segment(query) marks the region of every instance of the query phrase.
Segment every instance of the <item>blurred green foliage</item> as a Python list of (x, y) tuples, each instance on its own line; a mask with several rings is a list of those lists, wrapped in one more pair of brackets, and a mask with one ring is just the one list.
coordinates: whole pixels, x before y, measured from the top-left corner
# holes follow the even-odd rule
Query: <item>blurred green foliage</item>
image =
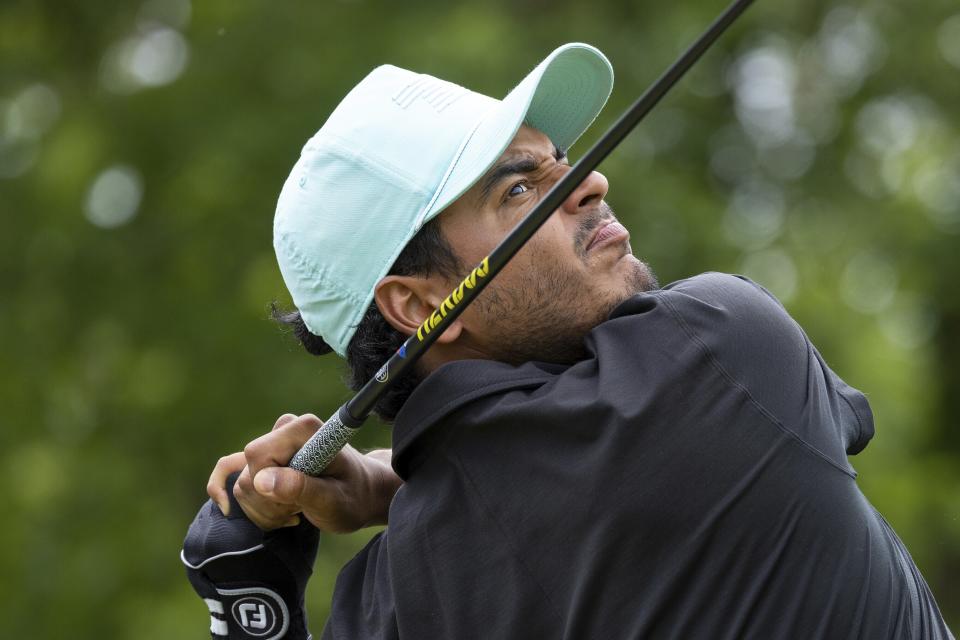
[[(208, 613), (186, 583), (177, 555), (186, 526), (205, 497), (205, 479), (216, 460), (268, 429), (282, 412), (327, 414), (348, 396), (336, 357), (310, 358), (268, 320), (268, 301), (288, 302), (272, 253), (270, 233), (276, 195), (301, 146), (345, 93), (373, 66), (388, 61), (501, 96), (554, 46), (574, 39), (595, 44), (610, 56), (619, 78), (609, 106), (579, 148), (592, 141), (723, 7), (715, 0), (559, 2), (524, 0), (460, 4), (432, 2), (255, 2), (166, 0), (126, 3), (6, 0), (0, 7), (0, 390), (0, 476), (6, 486), (0, 540), (0, 636), (14, 638), (207, 638)], [(633, 246), (665, 282), (705, 270), (746, 272), (779, 294), (836, 370), (870, 397), (877, 419), (877, 437), (855, 463), (865, 492), (904, 538), (954, 629), (960, 627), (960, 293), (960, 13), (955, 0), (759, 1), (602, 168), (612, 183), (608, 199), (633, 233)], [(324, 538), (308, 598), (315, 632), (325, 619), (335, 574), (372, 533)], [(389, 446), (389, 430), (379, 425), (366, 431), (361, 446)]]

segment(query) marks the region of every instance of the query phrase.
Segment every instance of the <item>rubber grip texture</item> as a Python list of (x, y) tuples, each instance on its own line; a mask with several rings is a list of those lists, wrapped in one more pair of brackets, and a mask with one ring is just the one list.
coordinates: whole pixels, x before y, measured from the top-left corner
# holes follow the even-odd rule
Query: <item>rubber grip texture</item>
[(325, 422), (304, 445), (290, 461), (289, 467), (311, 476), (319, 476), (342, 448), (346, 445), (359, 430), (359, 428), (352, 428), (344, 424), (338, 411)]

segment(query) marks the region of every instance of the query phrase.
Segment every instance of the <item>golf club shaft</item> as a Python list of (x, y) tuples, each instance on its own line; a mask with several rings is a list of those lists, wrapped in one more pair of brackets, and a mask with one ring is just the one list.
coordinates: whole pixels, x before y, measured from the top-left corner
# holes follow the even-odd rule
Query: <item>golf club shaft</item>
[(290, 467), (312, 475), (320, 475), (336, 454), (353, 436), (394, 381), (408, 370), (503, 268), (575, 189), (651, 110), (713, 43), (754, 0), (735, 0), (685, 52), (673, 63), (551, 189), (533, 209), (439, 306), (421, 326), (361, 389), (330, 418), (291, 460)]

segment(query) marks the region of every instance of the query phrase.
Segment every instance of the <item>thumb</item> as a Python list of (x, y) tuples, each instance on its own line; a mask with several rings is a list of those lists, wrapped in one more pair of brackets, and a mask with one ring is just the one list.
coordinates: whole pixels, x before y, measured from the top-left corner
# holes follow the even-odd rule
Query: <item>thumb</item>
[(259, 471), (253, 479), (254, 487), (258, 493), (279, 503), (286, 504), (296, 504), (304, 490), (304, 486), (307, 476), (293, 469), (282, 467), (268, 467)]

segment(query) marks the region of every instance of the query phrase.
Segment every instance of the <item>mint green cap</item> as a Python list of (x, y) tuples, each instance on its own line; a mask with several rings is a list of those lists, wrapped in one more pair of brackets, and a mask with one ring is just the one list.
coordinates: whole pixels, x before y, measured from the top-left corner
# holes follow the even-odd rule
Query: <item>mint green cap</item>
[(524, 122), (546, 134), (561, 149), (567, 150), (594, 120), (612, 91), (613, 71), (608, 59), (593, 46), (572, 42), (556, 49), (501, 101), (433, 77), (386, 65), (374, 69), (344, 98), (318, 132), (305, 145), (279, 196), (274, 223), (274, 246), (283, 279), (309, 331), (322, 337), (341, 357), (372, 300), (375, 287), (416, 232), (472, 186), (502, 154)]

